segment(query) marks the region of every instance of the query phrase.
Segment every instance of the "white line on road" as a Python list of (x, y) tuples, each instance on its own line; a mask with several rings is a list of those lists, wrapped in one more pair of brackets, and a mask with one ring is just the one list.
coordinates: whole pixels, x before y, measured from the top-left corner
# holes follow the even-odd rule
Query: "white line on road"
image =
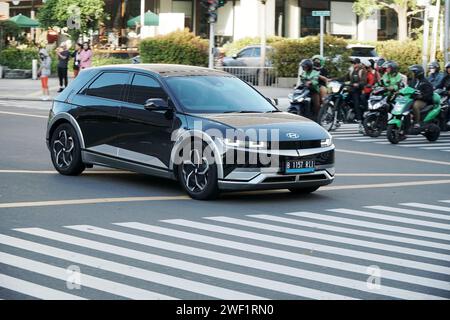
[[(23, 173), (26, 174), (59, 174), (57, 171), (53, 170), (0, 170), (0, 173), (9, 174), (9, 173), (14, 174), (18, 173), (19, 174)], [(85, 171), (81, 174), (83, 175), (96, 174), (134, 174), (136, 173), (130, 171), (114, 170), (93, 170), (89, 171)]]
[(387, 183), (371, 184), (343, 185), (329, 186), (321, 187), (318, 191), (342, 190), (351, 189), (361, 189), (382, 188), (395, 187), (418, 186), (428, 185), (449, 184), (450, 180), (429, 180), (427, 181), (417, 181), (403, 182)]
[[(93, 234), (142, 245), (181, 253), (232, 264), (261, 270), (295, 277), (302, 279), (307, 279), (330, 285), (345, 287), (371, 293), (375, 292), (367, 287), (366, 276), (359, 280), (356, 280), (313, 271), (299, 269), (287, 266), (277, 263), (278, 264), (221, 253), (214, 251), (196, 248), (153, 239), (121, 232), (85, 225), (79, 225), (77, 226), (68, 226), (68, 228)], [(390, 296), (402, 299), (420, 299), (421, 296), (428, 300), (432, 296), (419, 294), (415, 292), (391, 287), (383, 285), (383, 287), (375, 293)], [(235, 278), (234, 281), (239, 281), (241, 278)]]
[(0, 287), (1, 287), (17, 292), (40, 299), (51, 300), (86, 300), (84, 298), (61, 291), (50, 288), (43, 286), (30, 282), (16, 278), (8, 276), (4, 274), (0, 274)]
[(133, 266), (115, 262), (54, 247), (22, 239), (0, 234), (0, 243), (6, 245), (54, 257), (89, 266), (95, 268), (146, 281), (200, 294), (221, 299), (237, 299), (248, 300), (265, 299), (257, 296), (215, 286), (156, 272)]
[(400, 144), (397, 146), (409, 148), (417, 147), (421, 147), (438, 146), (450, 146), (450, 143), (442, 143), (434, 142), (436, 143), (432, 143), (414, 144)]
[[(356, 264), (335, 260), (313, 256), (308, 253), (301, 253), (293, 252), (240, 242), (222, 239), (220, 238), (202, 235), (198, 233), (190, 233), (174, 229), (135, 222), (126, 222), (124, 223), (115, 223), (116, 225), (138, 230), (177, 238), (187, 240), (243, 251), (244, 253), (251, 252), (283, 259), (310, 264), (322, 267), (325, 266), (338, 270), (352, 272), (366, 276), (367, 274), (367, 266), (364, 264)], [(436, 288), (450, 291), (450, 284), (449, 282), (412, 275), (402, 272), (391, 271), (385, 269), (383, 272), (383, 278)]]
[(365, 152), (350, 150), (340, 149), (336, 149), (337, 152), (341, 152), (346, 153), (361, 155), (377, 157), (389, 158), (393, 159), (404, 160), (420, 162), (436, 164), (445, 165), (450, 166), (450, 162), (441, 161), (426, 159), (413, 158), (409, 157), (391, 155), (387, 154), (383, 154), (375, 153)]
[(450, 207), (439, 206), (426, 204), (418, 203), (400, 203), (400, 205), (414, 207), (426, 209), (441, 211), (450, 212)]
[(0, 111), (0, 114), (4, 114), (20, 116), (34, 117), (39, 118), (43, 118), (48, 119), (48, 116), (38, 115), (22, 113), (10, 112), (4, 111)]
[(393, 212), (407, 214), (418, 216), (422, 216), (426, 218), (433, 218), (437, 219), (450, 220), (450, 215), (441, 214), (437, 214), (428, 212), (415, 210), (400, 208), (393, 207), (387, 206), (365, 206), (365, 208), (373, 209), (377, 210)]
[[(157, 299), (172, 300), (176, 298), (165, 295), (130, 286), (104, 279), (88, 275), (84, 271), (81, 275), (80, 285), (119, 296), (125, 297), (131, 299), (137, 299), (141, 300), (146, 299), (153, 300)], [(0, 252), (0, 262), (12, 266), (25, 270), (44, 275), (53, 278), (61, 280), (64, 285), (68, 278), (67, 269), (58, 267), (48, 264), (17, 256), (9, 254), (4, 252)]]
[(351, 297), (308, 288), (304, 287), (244, 274), (190, 262), (178, 259), (170, 258), (117, 246), (60, 233), (38, 228), (27, 228), (23, 229), (14, 229), (25, 233), (79, 246), (129, 258), (147, 262), (194, 273), (247, 285), (280, 292), (307, 298), (316, 299), (351, 299)]

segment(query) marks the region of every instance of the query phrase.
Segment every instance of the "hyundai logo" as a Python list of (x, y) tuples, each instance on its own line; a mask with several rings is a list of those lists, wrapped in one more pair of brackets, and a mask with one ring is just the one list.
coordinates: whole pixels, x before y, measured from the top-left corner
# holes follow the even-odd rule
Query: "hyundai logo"
[(286, 136), (291, 139), (297, 139), (301, 136), (299, 134), (295, 133), (287, 133)]

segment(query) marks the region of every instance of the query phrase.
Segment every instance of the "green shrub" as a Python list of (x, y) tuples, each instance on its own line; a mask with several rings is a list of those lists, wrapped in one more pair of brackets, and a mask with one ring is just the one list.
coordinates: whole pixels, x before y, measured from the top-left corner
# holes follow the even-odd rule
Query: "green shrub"
[[(277, 70), (280, 77), (296, 77), (298, 74), (298, 66), (300, 61), (304, 59), (309, 58), (319, 53), (320, 49), (320, 38), (316, 36), (311, 36), (298, 39), (285, 39), (278, 41), (273, 44), (275, 50), (272, 56), (273, 64)], [(349, 64), (348, 59), (348, 53), (346, 49), (347, 43), (344, 39), (331, 36), (325, 36), (324, 41), (324, 55), (327, 59), (326, 63), (326, 67), (330, 73), (330, 77), (336, 77), (341, 75), (347, 68)], [(340, 55), (342, 59), (338, 59), (338, 63), (334, 63), (330, 60)]]
[(176, 31), (168, 34), (142, 40), (140, 44), (140, 51), (141, 61), (144, 63), (164, 63), (189, 65), (206, 66), (208, 62), (208, 41), (196, 36), (187, 29), (183, 31)]
[(121, 58), (109, 57), (105, 57), (99, 56), (94, 54), (92, 61), (92, 66), (96, 67), (97, 66), (111, 65), (118, 64), (126, 64), (131, 63), (130, 60), (130, 59)]
[[(228, 43), (223, 46), (224, 52), (226, 56), (232, 56), (232, 55), (237, 53), (242, 49), (247, 46), (252, 45), (258, 45), (262, 42), (261, 41), (259, 37), (247, 37), (235, 41), (231, 43)], [(272, 36), (274, 37), (268, 37), (266, 41), (267, 45), (272, 45), (277, 42), (280, 41), (284, 40), (284, 38), (276, 36)]]
[(0, 51), (0, 65), (7, 66), (11, 69), (32, 69), (32, 59), (38, 59), (38, 49), (34, 48), (17, 49), (17, 48), (10, 47)]

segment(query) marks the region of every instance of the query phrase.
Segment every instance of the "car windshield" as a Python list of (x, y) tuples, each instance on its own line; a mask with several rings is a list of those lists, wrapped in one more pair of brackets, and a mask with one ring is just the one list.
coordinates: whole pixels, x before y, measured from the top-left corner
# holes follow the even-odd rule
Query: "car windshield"
[(223, 76), (187, 76), (183, 77), (170, 77), (166, 79), (167, 84), (178, 100), (186, 112), (193, 113), (257, 113), (274, 112), (278, 110), (262, 96), (243, 81), (235, 77)]
[(350, 50), (352, 51), (351, 56), (370, 57), (376, 57), (377, 55), (377, 54), (374, 48), (366, 47), (355, 47)]

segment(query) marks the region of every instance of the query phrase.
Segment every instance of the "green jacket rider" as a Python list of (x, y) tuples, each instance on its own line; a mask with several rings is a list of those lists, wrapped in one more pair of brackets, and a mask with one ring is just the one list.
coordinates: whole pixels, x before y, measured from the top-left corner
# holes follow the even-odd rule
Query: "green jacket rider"
[(387, 88), (392, 91), (398, 91), (401, 87), (402, 83), (402, 79), (401, 75), (398, 71), (398, 64), (393, 61), (388, 61), (383, 64), (383, 69), (384, 67), (386, 71), (381, 79), (381, 85)]
[(320, 72), (316, 70), (314, 70), (312, 61), (308, 59), (304, 59), (300, 64), (302, 68), (302, 70), (300, 74), (299, 73), (299, 78), (298, 85), (305, 84), (306, 82), (310, 82), (311, 84), (311, 90), (315, 92), (319, 92), (319, 80)]

